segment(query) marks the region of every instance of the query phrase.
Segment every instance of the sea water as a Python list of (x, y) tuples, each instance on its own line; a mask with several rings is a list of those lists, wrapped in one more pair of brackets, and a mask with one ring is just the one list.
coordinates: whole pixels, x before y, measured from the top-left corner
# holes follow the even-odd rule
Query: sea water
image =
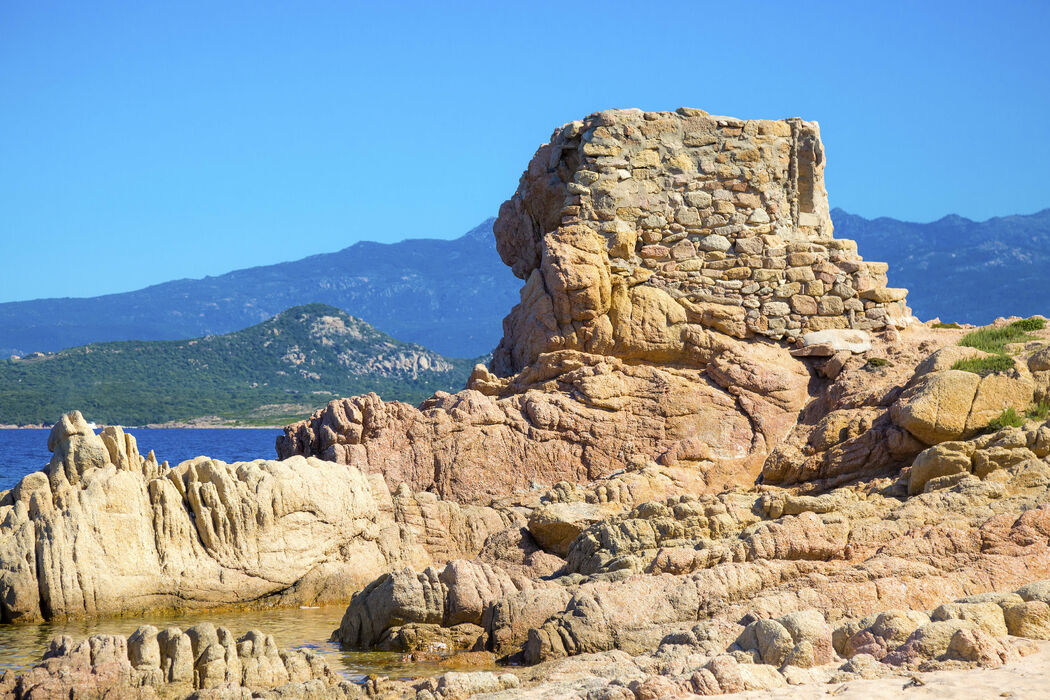
[[(238, 637), (251, 629), (258, 629), (274, 636), (277, 646), (309, 648), (325, 656), (334, 669), (351, 679), (358, 679), (371, 672), (396, 677), (416, 677), (446, 670), (435, 665), (403, 664), (400, 654), (377, 652), (343, 652), (329, 637), (339, 625), (345, 606), (316, 608), (280, 608), (251, 611), (152, 614), (109, 619), (38, 624), (0, 624), (0, 670), (23, 670), (38, 662), (52, 636), (67, 634), (79, 639), (97, 633), (128, 635), (141, 625), (150, 624), (160, 628), (173, 625), (183, 628), (206, 621), (225, 627)], [(171, 465), (203, 454), (228, 462), (276, 458), (275, 440), (280, 431), (276, 429), (158, 429), (131, 428), (143, 456), (153, 449), (159, 461), (167, 460)], [(0, 491), (9, 489), (26, 474), (44, 468), (51, 457), (47, 447), (48, 429), (0, 429)]]
[[(204, 455), (228, 462), (262, 459), (276, 459), (275, 442), (281, 431), (274, 428), (252, 429), (164, 429), (126, 428), (136, 439), (140, 453), (144, 456), (152, 449), (159, 462), (167, 461), (173, 466), (182, 461)], [(48, 429), (0, 429), (0, 491), (9, 489), (26, 474), (42, 469), (46, 466), (51, 456), (47, 448)]]

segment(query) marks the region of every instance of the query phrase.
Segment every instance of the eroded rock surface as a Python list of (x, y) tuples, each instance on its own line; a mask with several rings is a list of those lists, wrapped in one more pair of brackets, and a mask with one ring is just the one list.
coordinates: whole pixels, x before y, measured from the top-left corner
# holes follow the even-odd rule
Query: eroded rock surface
[(312, 604), (343, 601), (383, 572), (407, 566), (417, 567), (478, 553), (490, 533), (524, 525), (526, 517), (510, 509), (463, 506), (402, 488), (391, 495), (382, 479), (351, 467), (311, 458), (229, 464), (200, 457), (170, 468), (138, 453), (135, 437), (113, 427), (96, 436), (77, 411), (64, 417), (53, 429), (48, 443), (55, 454), (46, 470), (28, 475), (11, 491), (0, 494), (0, 617), (6, 622), (131, 613), (161, 609)]
[[(887, 476), (861, 478), (835, 488), (761, 486), (712, 494), (686, 491), (679, 470), (655, 464), (582, 485), (565, 482), (545, 492), (529, 524), (558, 520), (556, 504), (586, 504), (578, 516), (596, 515), (595, 508), (609, 509), (571, 538), (562, 568), (528, 585), (491, 585), (510, 578), (490, 572), (462, 579), (472, 605), (469, 620), (449, 617), (451, 569), (472, 570), (466, 561), (419, 575), (407, 570), (376, 582), (350, 606), (337, 637), (356, 649), (389, 637), (406, 616), (400, 609), (430, 610), (407, 616), (429, 626), (423, 638), (442, 639), (439, 629), (471, 625), (461, 643), (534, 666), (520, 674), (524, 687), (538, 696), (593, 697), (671, 697), (769, 689), (800, 683), (841, 682), (949, 668), (992, 668), (1020, 661), (1050, 631), (1050, 425), (1029, 419), (1026, 424), (926, 448), (918, 441), (904, 465)], [(891, 396), (899, 397), (917, 371), (899, 370)], [(860, 423), (858, 434), (879, 430), (874, 423)], [(560, 520), (579, 521), (568, 508)], [(545, 546), (559, 548), (564, 540), (555, 537)]]
[(279, 455), (308, 454), (382, 473), (391, 484), (406, 482), (416, 490), (433, 490), (444, 498), (475, 502), (529, 488), (534, 483), (550, 485), (563, 480), (583, 482), (623, 470), (640, 454), (701, 464), (712, 488), (753, 479), (768, 448), (789, 428), (803, 403), (809, 375), (802, 364), (784, 351), (768, 347), (769, 365), (758, 351), (752, 352), (733, 339), (709, 333), (715, 359), (729, 352), (734, 358), (747, 358), (742, 366), (727, 358), (712, 366), (713, 375), (699, 368), (632, 364), (616, 358), (565, 351), (548, 354), (510, 383), (479, 369), (474, 376), (489, 377), (501, 387), (497, 395), (488, 395), (474, 388), (452, 395), (440, 393), (417, 408), (395, 402), (385, 403), (373, 395), (335, 401), (307, 422), (288, 427), (279, 445)]
[(23, 674), (6, 673), (0, 677), (0, 696), (22, 700), (128, 698), (196, 698), (233, 699), (257, 697), (259, 691), (269, 691), (268, 697), (308, 700), (337, 700), (367, 697), (363, 687), (340, 678), (322, 657), (309, 650), (279, 649), (271, 636), (253, 630), (237, 638), (226, 629), (206, 622), (183, 630), (175, 626), (160, 630), (151, 626), (141, 627), (128, 637), (117, 635), (95, 635), (78, 642), (68, 636), (54, 637), (39, 664)]

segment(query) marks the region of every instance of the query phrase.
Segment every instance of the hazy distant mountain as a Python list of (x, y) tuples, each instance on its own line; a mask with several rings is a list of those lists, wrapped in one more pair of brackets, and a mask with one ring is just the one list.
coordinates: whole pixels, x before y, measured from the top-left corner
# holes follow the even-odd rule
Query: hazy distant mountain
[(520, 283), (500, 260), (493, 244), (491, 218), (456, 240), (412, 239), (393, 244), (360, 242), (338, 252), (312, 256), (296, 261), (239, 270), (219, 276), (168, 282), (132, 292), (89, 298), (48, 299), (0, 304), (0, 357), (37, 351), (52, 351), (93, 342), (138, 339), (178, 339), (231, 332), (255, 324), (295, 305), (318, 302), (338, 307), (399, 339), (420, 344), (449, 357), (474, 357), (491, 351), (502, 335), (501, 319), (517, 301)]
[(939, 316), (942, 320), (984, 324), (1000, 316), (1050, 314), (1050, 208), (1034, 214), (997, 217), (979, 223), (953, 214), (931, 223), (910, 223), (888, 218), (869, 220), (835, 209), (832, 213), (836, 237), (856, 240), (864, 259), (888, 262), (890, 286), (909, 288), (908, 303), (919, 318), (925, 320)]
[(233, 333), (186, 340), (106, 342), (66, 349), (55, 354), (0, 361), (0, 424), (52, 422), (68, 410), (79, 409), (92, 421), (116, 424), (139, 424), (215, 416), (244, 423), (282, 423), (305, 416), (334, 398), (375, 391), (385, 399), (399, 399), (417, 403), (437, 390), (460, 390), (473, 366), (473, 360), (446, 358), (418, 345), (400, 342), (334, 307), (316, 304), (291, 308), (262, 323)]
[[(490, 352), (502, 335), (501, 320), (517, 300), (521, 283), (497, 257), (489, 220), (456, 240), (411, 239), (394, 244), (361, 242), (338, 252), (196, 280), (178, 280), (132, 292), (85, 299), (51, 299), (0, 304), (0, 355), (54, 350), (99, 341), (133, 339), (176, 339), (228, 332), (252, 325), (298, 303), (322, 302), (336, 306), (398, 338), (420, 344), (448, 356), (471, 357)], [(910, 289), (909, 302), (918, 317), (984, 323), (1000, 315), (1050, 314), (1050, 209), (1032, 215), (1001, 217), (978, 223), (955, 215), (930, 223), (910, 223), (888, 218), (868, 220), (837, 209), (832, 212), (837, 237), (856, 239), (863, 258), (890, 263), (890, 284)]]

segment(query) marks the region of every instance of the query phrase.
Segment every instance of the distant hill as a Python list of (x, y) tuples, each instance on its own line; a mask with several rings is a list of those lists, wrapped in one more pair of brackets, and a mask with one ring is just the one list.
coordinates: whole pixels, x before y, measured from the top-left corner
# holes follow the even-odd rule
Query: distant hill
[(1050, 314), (1050, 208), (1034, 214), (998, 217), (980, 223), (952, 214), (932, 223), (911, 223), (888, 218), (869, 220), (835, 208), (832, 213), (836, 237), (856, 240), (864, 259), (888, 262), (890, 285), (909, 288), (908, 302), (917, 317), (926, 320), (939, 316), (942, 320), (985, 324), (1000, 316)]
[[(401, 339), (423, 345), (448, 356), (471, 357), (492, 351), (502, 334), (501, 320), (517, 301), (521, 283), (498, 258), (489, 219), (456, 240), (410, 239), (394, 244), (360, 242), (341, 251), (268, 266), (243, 269), (220, 276), (170, 282), (127, 293), (82, 299), (50, 299), (0, 304), (0, 357), (108, 340), (184, 338), (230, 332), (258, 322), (296, 304), (319, 302), (333, 305)], [(953, 215), (931, 223), (911, 223), (888, 218), (869, 220), (837, 209), (832, 212), (837, 237), (856, 239), (863, 258), (890, 263), (890, 284), (910, 289), (909, 302), (918, 317), (987, 324), (998, 315), (1050, 314), (1050, 277), (1045, 274), (1050, 257), (1050, 209), (1032, 215), (1000, 217), (979, 223)]]
[(132, 292), (89, 298), (58, 298), (0, 304), (0, 357), (37, 351), (49, 351), (101, 341), (179, 339), (231, 332), (255, 324), (295, 305), (318, 302), (338, 307), (398, 338), (423, 345), (447, 356), (472, 357), (492, 351), (502, 334), (501, 319), (518, 300), (519, 282), (501, 261), (494, 247), (491, 218), (456, 240), (414, 239), (392, 244), (360, 242), (338, 252), (312, 256), (296, 261), (239, 270), (219, 276), (168, 282)]
[(27, 424), (53, 421), (75, 407), (95, 422), (134, 425), (213, 416), (248, 424), (278, 424), (302, 417), (336, 397), (375, 391), (385, 398), (418, 402), (438, 390), (459, 390), (465, 382), (474, 361), (446, 358), (418, 345), (401, 342), (336, 308), (318, 303), (292, 308), (263, 323), (230, 334), (175, 341), (128, 341), (92, 344), (63, 350), (55, 354), (0, 362), (0, 423)]

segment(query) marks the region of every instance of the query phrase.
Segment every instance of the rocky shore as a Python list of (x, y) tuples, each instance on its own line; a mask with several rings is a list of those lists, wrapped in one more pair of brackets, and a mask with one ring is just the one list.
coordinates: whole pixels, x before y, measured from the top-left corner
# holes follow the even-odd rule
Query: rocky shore
[(823, 178), (824, 154), (816, 124), (799, 120), (745, 121), (685, 109), (669, 114), (614, 109), (562, 126), (536, 154), (494, 226), (501, 257), (525, 283), (490, 365), (476, 367), (465, 390), (411, 406), (368, 395), (336, 400), (277, 439), (278, 460), (227, 464), (202, 457), (169, 468), (118, 427), (95, 434), (74, 411), (53, 427), (50, 465), (0, 495), (0, 615), (5, 624), (146, 611), (346, 603), (346, 612), (332, 637), (349, 650), (391, 650), (419, 659), (444, 658), (460, 668), (433, 678), (344, 684), (310, 654), (209, 626), (53, 642), (40, 666), (0, 684), (13, 697), (103, 697), (108, 692), (204, 697), (563, 697), (636, 700), (755, 692), (782, 698), (844, 693), (865, 683), (921, 684), (928, 674), (978, 674), (1030, 665), (1050, 682), (1042, 640), (1050, 640), (1050, 337), (1044, 319), (1005, 319), (979, 331), (922, 323), (910, 316), (905, 290), (888, 287), (886, 266), (862, 260), (853, 243), (833, 238)]

